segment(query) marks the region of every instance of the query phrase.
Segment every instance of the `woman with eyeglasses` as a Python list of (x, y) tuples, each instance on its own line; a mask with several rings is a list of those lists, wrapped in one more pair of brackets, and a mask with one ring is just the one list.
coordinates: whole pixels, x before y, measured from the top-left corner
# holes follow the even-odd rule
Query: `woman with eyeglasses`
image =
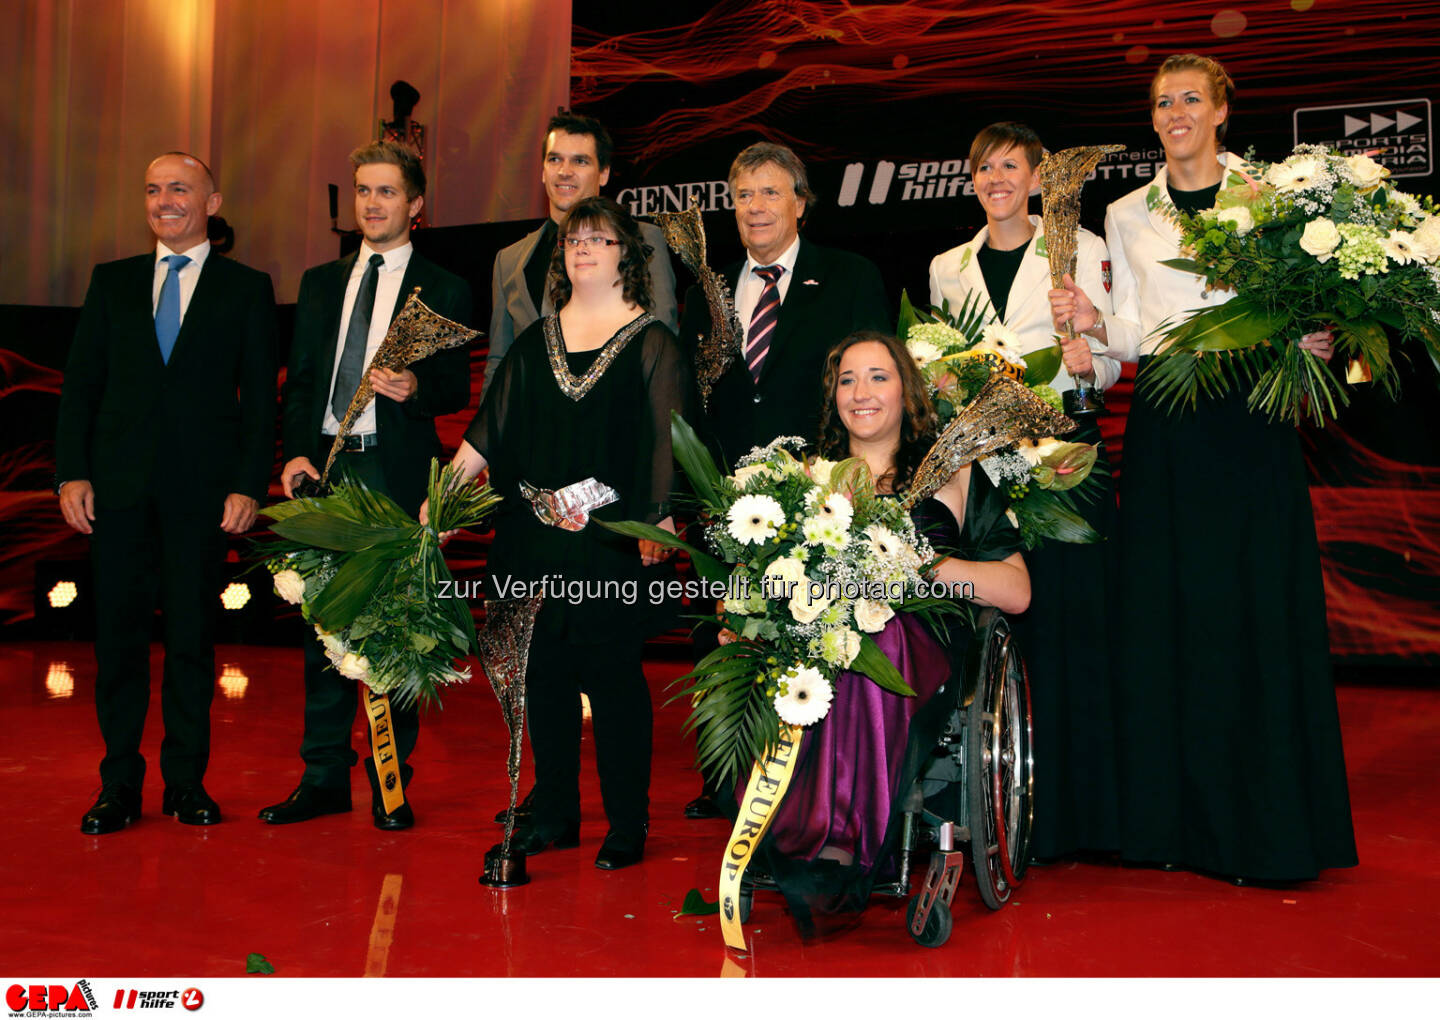
[[(1214, 207), (1219, 189), (1244, 184), (1245, 163), (1223, 145), (1236, 87), (1220, 63), (1198, 54), (1178, 54), (1163, 60), (1150, 85), (1150, 116), (1167, 158), (1156, 178), (1110, 205), (1105, 228), (1113, 267), (1113, 317), (1098, 312), (1082, 284), (1050, 291), (1054, 319), (1101, 340), (1122, 360), (1139, 361), (1135, 399), (1127, 419), (1120, 478), (1119, 551), (1115, 688), (1122, 859), (1189, 869), (1234, 880), (1281, 882), (1315, 878), (1322, 869), (1357, 864), (1337, 709), (1327, 648), (1325, 599), (1304, 462), (1295, 428), (1247, 410), (1245, 385), (1221, 397), (1200, 396), (1196, 407), (1173, 413), (1149, 394), (1145, 366), (1170, 326), (1196, 309), (1223, 304), (1234, 292), (1207, 288), (1203, 278), (1165, 263), (1181, 256), (1173, 208), (1192, 213)], [(1297, 342), (1315, 356), (1330, 358), (1330, 337), (1322, 332)]]
[(561, 224), (551, 270), (553, 313), (521, 333), (490, 386), (453, 462), (466, 480), (489, 468), (491, 485), (505, 498), (494, 517), (487, 596), (510, 597), (543, 587), (547, 596), (536, 621), (527, 674), (529, 729), (535, 775), (533, 814), (515, 830), (514, 845), (527, 853), (578, 846), (580, 825), (579, 773), (582, 690), (589, 698), (602, 798), (609, 829), (594, 863), (606, 871), (629, 866), (642, 860), (648, 824), (652, 707), (641, 665), (644, 613), (649, 604), (644, 570), (668, 554), (659, 544), (622, 538), (588, 519), (643, 520), (674, 532), (670, 501), (674, 474), (670, 435), (671, 411), (684, 411), (689, 371), (673, 333), (650, 314), (649, 247), (630, 214), (607, 197), (577, 202)]

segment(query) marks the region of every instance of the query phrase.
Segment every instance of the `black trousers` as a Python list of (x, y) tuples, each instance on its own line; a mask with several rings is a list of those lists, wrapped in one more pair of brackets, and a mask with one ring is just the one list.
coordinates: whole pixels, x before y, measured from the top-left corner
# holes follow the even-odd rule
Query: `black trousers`
[(535, 819), (542, 828), (580, 819), (579, 782), (582, 717), (579, 694), (583, 692), (589, 697), (597, 765), (605, 813), (612, 830), (638, 836), (648, 822), (653, 716), (649, 690), (642, 671), (642, 643), (638, 636), (602, 643), (579, 643), (537, 640), (531, 648), (528, 665), (526, 699), (535, 773)]
[(153, 613), (158, 603), (163, 613), (164, 658), (161, 705), (165, 731), (159, 760), (167, 787), (201, 783), (207, 767), (210, 747), (209, 712), (215, 685), (214, 632), (226, 538), (220, 528), (222, 503), (203, 511), (181, 511), (156, 498), (133, 508), (113, 511), (98, 503), (91, 544), (97, 611), (96, 655), (98, 667), (95, 694), (97, 716), (106, 751), (100, 766), (101, 783), (123, 783), (140, 790), (147, 766), (139, 749), (150, 698), (150, 643)]
[[(331, 666), (321, 643), (313, 632), (304, 641), (304, 672), (305, 692), (304, 733), (300, 752), (305, 764), (302, 782), (316, 787), (349, 788), (349, 770), (360, 760), (352, 744), (352, 734), (361, 700), (359, 682), (345, 677)], [(419, 719), (418, 704), (401, 710), (392, 698), (391, 712), (402, 783), (407, 787), (413, 772), (407, 761), (418, 740)], [(342, 467), (369, 487), (390, 495), (377, 453), (373, 449), (364, 453), (339, 453), (331, 478), (337, 478)], [(372, 799), (378, 802), (378, 786), (371, 772)], [(322, 448), (328, 453), (328, 443)]]

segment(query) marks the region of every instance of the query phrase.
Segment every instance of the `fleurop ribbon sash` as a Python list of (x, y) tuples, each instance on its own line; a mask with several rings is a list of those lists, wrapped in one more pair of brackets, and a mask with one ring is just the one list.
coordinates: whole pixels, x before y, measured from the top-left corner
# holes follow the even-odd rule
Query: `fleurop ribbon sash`
[(370, 728), (372, 753), (384, 807), (387, 814), (392, 813), (405, 802), (394, 738), (394, 732), (388, 694), (377, 693), (362, 685), (366, 700), (366, 709)]
[(542, 523), (572, 532), (580, 532), (589, 521), (590, 512), (619, 500), (615, 490), (592, 477), (557, 490), (542, 489), (520, 481), (521, 494), (529, 501), (536, 516)]
[(773, 819), (776, 809), (785, 795), (795, 770), (803, 729), (781, 722), (778, 742), (766, 759), (755, 763), (722, 862), (719, 889), (719, 896), (722, 934), (728, 947), (742, 951), (747, 949), (741, 924), (739, 903), (742, 877), (755, 851)]

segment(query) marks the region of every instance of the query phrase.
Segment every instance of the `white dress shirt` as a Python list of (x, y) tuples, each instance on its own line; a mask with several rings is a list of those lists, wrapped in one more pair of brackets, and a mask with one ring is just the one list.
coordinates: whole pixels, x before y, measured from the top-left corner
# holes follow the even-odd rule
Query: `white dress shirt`
[(759, 263), (748, 253), (736, 287), (735, 302), (737, 315), (742, 328), (748, 333), (751, 319), (766, 282), (752, 271), (756, 268), (769, 265), (781, 266), (784, 270), (779, 279), (777, 285), (782, 306), (789, 289), (800, 244), (799, 235), (775, 262)]
[[(371, 316), (364, 361), (367, 367), (387, 333), (414, 246), (408, 243), (380, 254), (384, 261), (378, 271), (375, 300)], [(328, 398), (333, 392), (350, 320), (360, 285), (371, 256), (377, 253), (363, 241), (344, 294), (335, 347), (330, 386), (321, 430), (328, 435), (338, 434), (340, 423), (335, 417)], [(374, 433), (377, 429), (375, 403), (373, 399), (362, 412), (350, 431), (353, 436)]]
[(187, 256), (192, 260), (178, 271), (180, 293), (179, 320), (182, 324), (204, 264), (211, 250), (211, 243), (206, 240), (184, 252), (174, 252), (163, 243), (157, 242), (155, 267), (152, 290), (152, 317), (158, 310), (158, 304), (163, 284), (169, 272), (169, 263), (160, 261), (170, 255), (179, 254)]

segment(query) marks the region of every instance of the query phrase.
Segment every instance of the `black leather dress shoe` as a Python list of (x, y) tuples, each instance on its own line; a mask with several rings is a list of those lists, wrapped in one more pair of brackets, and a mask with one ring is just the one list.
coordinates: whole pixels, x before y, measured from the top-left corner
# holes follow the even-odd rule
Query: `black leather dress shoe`
[[(515, 811), (516, 824), (524, 823), (531, 817), (533, 809), (534, 791), (533, 787), (517, 805)], [(494, 819), (497, 824), (506, 824), (509, 811), (508, 807), (497, 812)]]
[(646, 832), (643, 828), (638, 834), (622, 833), (613, 829), (608, 832), (595, 860), (595, 867), (604, 870), (617, 870), (639, 864), (643, 858)]
[(722, 810), (713, 798), (707, 794), (702, 794), (684, 806), (684, 815), (687, 819), (698, 820), (724, 817)]
[(222, 820), (219, 806), (199, 784), (165, 789), (162, 804), (162, 814), (169, 816), (174, 816), (182, 823), (192, 825), (210, 825), (219, 824)]
[(123, 784), (113, 783), (104, 785), (98, 798), (82, 818), (81, 831), (86, 834), (105, 834), (121, 830), (139, 817), (141, 810), (141, 793)]
[(538, 824), (533, 819), (517, 825), (512, 835), (511, 847), (528, 855), (534, 855), (548, 848), (561, 849), (575, 848), (579, 845), (579, 821), (561, 823), (557, 826)]
[(327, 788), (301, 783), (285, 801), (260, 809), (259, 818), (270, 824), (286, 824), (305, 821), (321, 815), (348, 812), (353, 808), (349, 788)]
[(372, 803), (372, 817), (376, 828), (387, 831), (399, 831), (413, 827), (415, 823), (414, 811), (407, 799), (395, 811), (387, 813), (384, 808), (383, 803)]

